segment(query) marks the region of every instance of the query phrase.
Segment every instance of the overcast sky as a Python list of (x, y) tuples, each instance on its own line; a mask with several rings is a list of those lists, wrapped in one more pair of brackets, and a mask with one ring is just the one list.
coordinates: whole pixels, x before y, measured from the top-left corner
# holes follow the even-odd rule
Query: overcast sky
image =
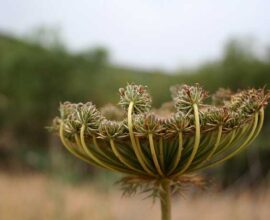
[(113, 61), (121, 64), (147, 68), (157, 67), (172, 70), (178, 67), (196, 64), (220, 56), (224, 44), (229, 38), (234, 37), (252, 36), (261, 42), (270, 44), (270, 0), (264, 0), (7, 0), (0, 0), (0, 30), (15, 33), (21, 35), (38, 26), (47, 26), (60, 27), (65, 43), (73, 50), (85, 49), (97, 45), (103, 45), (110, 50)]

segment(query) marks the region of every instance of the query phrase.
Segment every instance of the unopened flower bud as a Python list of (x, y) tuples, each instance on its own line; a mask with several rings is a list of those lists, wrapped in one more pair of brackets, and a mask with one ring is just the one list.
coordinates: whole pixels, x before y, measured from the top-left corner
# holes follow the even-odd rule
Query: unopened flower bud
[(119, 121), (124, 119), (124, 111), (120, 108), (119, 107), (109, 103), (110, 104), (107, 104), (100, 109), (101, 114), (106, 118), (106, 119), (111, 120)]
[(60, 103), (59, 111), (60, 113), (60, 118), (62, 119), (66, 119), (68, 116), (69, 115), (73, 113), (75, 111), (77, 104), (75, 104), (68, 102), (63, 102), (65, 103)]
[(164, 121), (164, 128), (168, 134), (176, 134), (180, 132), (189, 132), (190, 130), (190, 121), (189, 117), (185, 115), (181, 112), (177, 112), (168, 118)]
[(91, 102), (88, 102), (82, 105), (78, 105), (78, 106), (76, 109), (77, 116), (80, 123), (86, 125), (88, 128), (93, 129), (97, 129), (99, 125), (100, 122), (104, 119), (103, 117), (97, 109)]
[(207, 91), (205, 91), (201, 86), (200, 88), (199, 84), (195, 84), (194, 86), (182, 85), (180, 86), (178, 85), (171, 88), (171, 91), (175, 106), (177, 110), (177, 111), (181, 111), (185, 113), (188, 113), (192, 111), (194, 103), (195, 105), (196, 103), (199, 107), (201, 105), (203, 101), (208, 95)]
[(146, 135), (151, 133), (153, 134), (157, 134), (162, 131), (162, 127), (160, 121), (160, 120), (155, 114), (149, 113), (144, 114), (136, 115), (134, 118), (134, 128), (136, 133), (139, 134)]
[(124, 133), (125, 128), (122, 122), (118, 122), (114, 121), (105, 120), (103, 121), (102, 121), (99, 127), (99, 137), (103, 139), (113, 139), (118, 137), (122, 137)]
[(119, 104), (126, 110), (128, 109), (130, 103), (133, 102), (134, 106), (134, 113), (138, 113), (147, 112), (150, 110), (152, 101), (151, 97), (148, 92), (146, 86), (132, 84), (128, 84), (124, 90), (124, 88), (120, 88), (119, 90), (120, 96), (120, 100)]
[(250, 115), (258, 111), (263, 107), (264, 107), (268, 104), (268, 100), (270, 97), (270, 92), (266, 92), (266, 94), (264, 89), (257, 89), (259, 90), (254, 89), (250, 89), (248, 90), (242, 91), (232, 96), (231, 101), (228, 105), (233, 110), (242, 112), (243, 114)]

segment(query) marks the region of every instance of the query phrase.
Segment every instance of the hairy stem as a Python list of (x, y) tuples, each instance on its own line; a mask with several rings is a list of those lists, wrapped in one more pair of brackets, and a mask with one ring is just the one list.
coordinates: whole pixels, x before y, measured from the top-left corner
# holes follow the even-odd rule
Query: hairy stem
[(161, 212), (162, 220), (171, 220), (171, 203), (170, 186), (170, 181), (167, 179), (165, 179), (161, 181), (160, 198), (161, 208)]

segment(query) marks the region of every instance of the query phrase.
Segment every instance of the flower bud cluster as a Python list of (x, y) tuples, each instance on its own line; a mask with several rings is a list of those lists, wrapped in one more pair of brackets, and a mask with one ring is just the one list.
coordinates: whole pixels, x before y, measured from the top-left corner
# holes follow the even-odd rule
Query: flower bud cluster
[(192, 125), (189, 117), (185, 115), (181, 112), (178, 112), (172, 115), (168, 118), (164, 120), (164, 128), (166, 132), (168, 137), (173, 136), (171, 135), (176, 135), (180, 132), (185, 133), (190, 133), (192, 130)]
[(97, 133), (99, 126), (100, 122), (105, 119), (91, 102), (88, 102), (84, 104), (80, 103), (76, 104), (68, 103), (70, 102), (66, 102), (62, 104), (60, 104), (60, 109), (59, 107), (60, 115), (60, 119), (59, 119), (55, 122), (55, 126), (59, 126), (60, 122), (60, 120), (63, 122), (64, 126), (65, 136), (69, 138), (70, 139), (74, 135), (79, 133), (82, 126), (83, 124), (86, 128), (86, 132), (90, 134), (93, 133)]
[(150, 111), (151, 107), (152, 100), (151, 97), (148, 92), (146, 86), (131, 84), (129, 84), (125, 87), (127, 88), (120, 88), (119, 90), (120, 96), (120, 100), (119, 104), (126, 110), (127, 110), (131, 102), (134, 104), (134, 112), (135, 114), (139, 113), (146, 112)]
[[(163, 117), (159, 116), (155, 113), (149, 112), (151, 107), (151, 98), (145, 86), (130, 84), (124, 89), (120, 89), (120, 100), (119, 104), (127, 111), (131, 102), (134, 104), (132, 119), (132, 124), (135, 135), (139, 137), (145, 137), (150, 134), (167, 138), (178, 135), (180, 132), (191, 135), (195, 132), (193, 108), (194, 103), (198, 106), (199, 110), (200, 128), (201, 132), (214, 131), (217, 127), (222, 126), (223, 132), (230, 131), (245, 124), (253, 119), (253, 114), (267, 105), (270, 94), (263, 89), (256, 90), (252, 89), (241, 91), (233, 95), (230, 90), (220, 90), (216, 94), (214, 100), (219, 105), (207, 105), (203, 104), (203, 100), (207, 97), (207, 92), (197, 84), (193, 86), (182, 85), (173, 87), (172, 90), (176, 112), (172, 112)], [(74, 135), (79, 133), (83, 124), (85, 127), (85, 132), (89, 135), (95, 135), (100, 138), (105, 139), (113, 139), (129, 137), (129, 132), (127, 118), (117, 121), (106, 119), (91, 102), (75, 104), (67, 102), (60, 104), (60, 117), (56, 117), (53, 122), (52, 128), (53, 132), (59, 130), (60, 121), (64, 123), (65, 136), (72, 140)], [(110, 105), (106, 110), (106, 114), (111, 111), (119, 113), (118, 110)], [(221, 102), (224, 105), (220, 106)]]
[(60, 117), (64, 125), (65, 136), (69, 138), (70, 139), (72, 139), (75, 134), (79, 132), (80, 127), (81, 127), (79, 122), (76, 117), (76, 110), (78, 105), (81, 105), (79, 104), (74, 104), (69, 102), (65, 102), (60, 104), (59, 113), (60, 111)]
[(241, 110), (248, 115), (250, 115), (255, 112), (258, 111), (263, 107), (264, 107), (268, 104), (268, 100), (270, 96), (269, 92), (265, 94), (265, 90), (263, 89), (256, 90), (254, 89), (250, 89), (248, 90), (242, 91), (232, 96), (231, 103), (232, 109), (238, 110), (240, 109)]
[(176, 85), (178, 86), (171, 87), (171, 91), (175, 106), (176, 110), (185, 113), (190, 113), (193, 109), (193, 105), (196, 104), (199, 106), (201, 106), (204, 99), (208, 96), (208, 92), (203, 89), (203, 88), (198, 85), (200, 84), (195, 84), (194, 86), (182, 85)]
[(125, 113), (124, 110), (123, 110), (117, 106), (116, 106), (112, 104), (109, 103), (107, 104), (100, 109), (101, 114), (107, 119), (110, 120), (120, 121), (123, 120), (125, 115), (123, 114)]
[[(158, 110), (150, 111), (151, 105), (151, 98), (145, 86), (128, 84), (125, 89), (120, 89), (120, 104), (125, 111), (121, 112), (115, 107), (110, 105), (102, 109), (102, 114), (91, 102), (75, 104), (67, 102), (60, 104), (60, 116), (55, 118), (51, 130), (58, 131), (62, 143), (72, 154), (89, 163), (111, 170), (145, 178), (146, 182), (152, 181), (168, 180), (177, 183), (171, 186), (174, 191), (186, 181), (189, 183), (190, 177), (185, 180), (184, 176), (193, 172), (222, 162), (232, 157), (249, 144), (256, 138), (262, 128), (264, 117), (263, 109), (267, 104), (270, 94), (263, 89), (256, 90), (252, 89), (241, 91), (233, 95), (229, 90), (219, 90), (213, 98), (214, 105), (202, 103), (207, 96), (207, 92), (197, 84), (193, 86), (181, 85), (172, 88), (174, 107), (172, 103), (168, 103)], [(151, 187), (154, 195), (156, 192), (155, 187)], [(131, 183), (136, 187), (141, 185)], [(132, 193), (135, 188), (131, 187)]]
[(212, 107), (207, 109), (202, 116), (202, 120), (204, 123), (205, 128), (204, 131), (208, 131), (216, 129), (218, 126), (222, 126), (223, 130), (225, 131), (229, 131), (233, 129), (242, 125), (244, 121), (243, 122), (243, 118), (240, 113), (235, 112), (224, 106), (222, 107)]
[(142, 113), (144, 114), (134, 115), (134, 131), (140, 136), (144, 136), (150, 134), (160, 135), (163, 130), (163, 128), (161, 123), (161, 119), (156, 115), (152, 113)]
[(103, 120), (100, 124), (98, 132), (99, 138), (104, 139), (112, 139), (119, 138), (123, 137), (125, 132), (125, 128), (123, 124), (123, 122), (113, 121), (107, 120)]
[(71, 114), (73, 114), (74, 110), (78, 104), (67, 102), (63, 102), (65, 103), (60, 103), (59, 111), (60, 113), (60, 118), (63, 120), (67, 119), (67, 117)]

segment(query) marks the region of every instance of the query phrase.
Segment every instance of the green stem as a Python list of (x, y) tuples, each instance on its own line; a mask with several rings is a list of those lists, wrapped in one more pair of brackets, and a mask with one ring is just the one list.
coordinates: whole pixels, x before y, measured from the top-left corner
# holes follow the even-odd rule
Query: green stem
[(176, 154), (174, 159), (172, 168), (170, 169), (169, 174), (171, 174), (177, 167), (180, 161), (183, 149), (183, 137), (182, 132), (179, 132), (178, 139), (178, 143), (177, 154)]
[(220, 143), (221, 138), (222, 134), (222, 126), (219, 126), (218, 129), (217, 139), (214, 146), (207, 156), (206, 155), (205, 161), (209, 161), (210, 159), (216, 151)]
[(150, 148), (152, 158), (157, 171), (158, 172), (160, 176), (164, 176), (164, 175), (159, 164), (159, 163), (155, 149), (153, 138), (153, 134), (150, 133), (148, 136)]
[(200, 120), (198, 106), (199, 105), (195, 104), (193, 106), (195, 122), (195, 138), (194, 143), (191, 154), (190, 155), (186, 163), (184, 164), (182, 169), (178, 173), (174, 174), (174, 176), (178, 176), (182, 175), (185, 171), (187, 171), (191, 164), (194, 159), (199, 147), (200, 143)]
[(166, 179), (165, 179), (161, 181), (160, 198), (161, 208), (161, 212), (162, 220), (171, 220), (171, 203), (170, 186), (170, 180)]
[(92, 165), (94, 164), (99, 166), (99, 164), (97, 164), (91, 160), (88, 160), (90, 159), (84, 157), (84, 155), (83, 155), (71, 146), (69, 142), (64, 136), (64, 123), (62, 122), (61, 121), (60, 126), (59, 133), (60, 139), (65, 148), (72, 154), (74, 155), (85, 162), (90, 164)]
[(142, 150), (139, 147), (141, 146), (137, 146), (134, 133), (133, 131), (132, 114), (134, 106), (134, 103), (132, 102), (130, 102), (128, 110), (128, 127), (130, 138), (131, 144), (133, 148), (135, 154), (141, 166), (149, 175), (154, 176), (156, 175), (151, 172), (151, 171), (146, 165), (143, 159), (142, 153), (143, 154)]
[(203, 168), (214, 166), (219, 164), (231, 158), (239, 152), (249, 144), (256, 138), (260, 131), (262, 127), (264, 118), (264, 112), (262, 108), (260, 111), (260, 122), (257, 131), (256, 130), (258, 123), (258, 113), (255, 113), (255, 116), (254, 121), (252, 126), (252, 130), (251, 130), (249, 135), (246, 139), (243, 144), (242, 144), (233, 151), (223, 158), (212, 162), (204, 166), (200, 167), (200, 169)]
[(164, 159), (164, 155), (163, 140), (161, 136), (159, 139), (159, 151), (161, 166), (162, 170), (165, 171)]
[(105, 160), (99, 158), (93, 151), (93, 149), (89, 148), (88, 147), (86, 143), (84, 135), (85, 129), (86, 128), (83, 124), (80, 130), (80, 137), (82, 146), (85, 152), (94, 162), (98, 164), (102, 167), (108, 170), (116, 172), (121, 172), (128, 173), (128, 174), (132, 172), (133, 174), (133, 171), (132, 171), (118, 167), (112, 164), (111, 161), (108, 163), (104, 161)]
[(142, 174), (143, 174), (145, 173), (141, 171), (143, 170), (138, 169), (131, 164), (129, 160), (122, 156), (120, 152), (116, 146), (116, 145), (113, 139), (110, 139), (110, 143), (112, 150), (115, 155), (123, 165), (130, 169)]

